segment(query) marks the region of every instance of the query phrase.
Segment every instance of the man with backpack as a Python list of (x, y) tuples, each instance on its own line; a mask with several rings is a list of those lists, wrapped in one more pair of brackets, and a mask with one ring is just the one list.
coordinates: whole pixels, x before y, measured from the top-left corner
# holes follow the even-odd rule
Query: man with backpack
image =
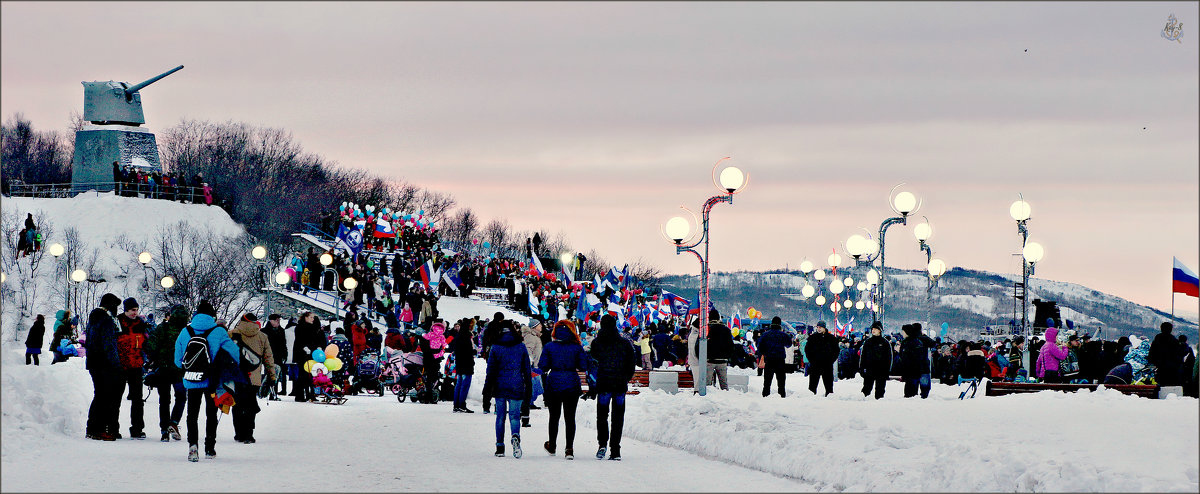
[(86, 367), (91, 376), (94, 389), (94, 396), (89, 408), (86, 426), (86, 437), (90, 439), (112, 441), (119, 438), (117, 421), (119, 412), (120, 400), (124, 385), (123, 374), (117, 348), (117, 329), (116, 317), (121, 300), (113, 293), (106, 293), (101, 297), (100, 306), (91, 312), (85, 329)]
[(174, 363), (184, 372), (183, 385), (187, 392), (187, 432), (189, 447), (188, 461), (199, 461), (198, 446), (198, 415), (201, 402), (205, 405), (206, 419), (205, 458), (216, 458), (215, 446), (217, 423), (217, 410), (212, 392), (219, 377), (217, 366), (219, 352), (224, 351), (231, 362), (239, 362), (239, 348), (229, 337), (225, 328), (217, 326), (215, 318), (216, 311), (207, 300), (202, 300), (190, 323), (180, 333), (175, 345)]
[(784, 364), (785, 354), (792, 345), (791, 337), (782, 331), (782, 319), (776, 315), (772, 320), (769, 330), (762, 334), (758, 341), (757, 355), (762, 359), (764, 364), (762, 368), (764, 376), (764, 382), (762, 396), (766, 397), (770, 395), (772, 377), (776, 378), (779, 395), (785, 397), (785, 369)]
[[(190, 315), (185, 307), (176, 304), (165, 320), (151, 331), (146, 344), (147, 366), (151, 367), (151, 372), (146, 377), (146, 384), (158, 390), (159, 398), (159, 417), (161, 441), (168, 442), (172, 439), (182, 440), (178, 425), (183, 416), (186, 402), (186, 391), (181, 383), (182, 372), (174, 362), (174, 346), (182, 329), (188, 322)], [(171, 401), (173, 391), (175, 402), (173, 408)]]
[(234, 441), (249, 444), (256, 442), (253, 436), (256, 415), (260, 410), (257, 400), (258, 391), (263, 382), (262, 371), (265, 366), (269, 381), (276, 380), (276, 369), (272, 348), (267, 336), (261, 330), (257, 318), (253, 313), (246, 312), (230, 333), (230, 338), (236, 342), (240, 348), (240, 360), (241, 370), (249, 374), (249, 383), (235, 383), (235, 405), (232, 411), (235, 432)]
[[(139, 305), (135, 299), (131, 297), (124, 300), (123, 305), (124, 312), (118, 315), (117, 349), (122, 371), (121, 386), (123, 391), (126, 385), (129, 389), (128, 398), (131, 402), (129, 432), (132, 439), (145, 439), (144, 426), (143, 373), (144, 362), (143, 351), (147, 336), (147, 324), (139, 315)], [(119, 415), (120, 400), (117, 401)]]

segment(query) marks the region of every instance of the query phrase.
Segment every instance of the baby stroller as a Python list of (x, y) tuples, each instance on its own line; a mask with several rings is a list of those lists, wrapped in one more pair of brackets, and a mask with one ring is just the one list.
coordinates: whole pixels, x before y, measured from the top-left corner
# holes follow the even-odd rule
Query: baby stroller
[(384, 386), (381, 380), (382, 367), (378, 352), (373, 349), (367, 349), (363, 353), (358, 364), (355, 369), (355, 373), (353, 383), (353, 389), (355, 393), (362, 392), (382, 396), (384, 392)]
[(313, 377), (313, 384), (315, 392), (316, 403), (341, 405), (348, 401), (345, 397), (341, 387), (333, 383), (328, 374), (318, 371)]
[(380, 376), (381, 384), (391, 390), (397, 398), (398, 402), (402, 402), (411, 397), (414, 402), (425, 395), (426, 386), (423, 374), (423, 354), (419, 351), (410, 352), (406, 353), (398, 351), (390, 354)]

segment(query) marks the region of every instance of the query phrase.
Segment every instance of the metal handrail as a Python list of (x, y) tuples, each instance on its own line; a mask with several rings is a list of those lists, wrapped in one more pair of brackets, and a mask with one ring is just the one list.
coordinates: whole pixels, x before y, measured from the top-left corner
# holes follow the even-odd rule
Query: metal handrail
[[(53, 197), (57, 198), (72, 197), (80, 193), (91, 191), (107, 192), (114, 191), (119, 195), (128, 192), (132, 192), (140, 196), (144, 194), (149, 198), (163, 199), (167, 195), (164, 191), (164, 185), (156, 184), (153, 188), (148, 184), (136, 183), (131, 188), (130, 183), (110, 181), (104, 182), (82, 182), (47, 184), (28, 184), (16, 179), (9, 186), (8, 197)], [(190, 202), (196, 202), (197, 198), (203, 198), (203, 187), (183, 186), (171, 186), (173, 200), (179, 200), (186, 199)]]

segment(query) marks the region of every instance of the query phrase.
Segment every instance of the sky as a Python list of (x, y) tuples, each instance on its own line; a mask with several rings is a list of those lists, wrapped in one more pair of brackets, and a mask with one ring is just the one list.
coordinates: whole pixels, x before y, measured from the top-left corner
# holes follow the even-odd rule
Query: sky
[[(698, 273), (695, 257), (676, 254), (658, 228), (684, 205), (695, 211), (716, 191), (709, 173), (721, 157), (750, 174), (750, 185), (730, 203), (714, 207), (710, 226), (712, 270), (796, 268), (804, 258), (822, 264), (853, 233), (875, 232), (891, 212), (888, 193), (899, 184), (922, 200), (915, 219), (887, 230), (887, 266), (923, 270), (926, 261), (911, 231), (928, 218), (934, 255), (951, 266), (1019, 275), (1020, 234), (1007, 209), (1021, 194), (1031, 205), (1030, 238), (1046, 248), (1034, 276), (1080, 284), (1169, 311), (1172, 257), (1200, 270), (1200, 57), (1196, 2), (829, 3), (815, 2), (575, 2), (151, 3), (2, 2), (0, 11), (0, 116), (22, 113), (41, 129), (65, 129), (82, 106), (82, 80), (140, 81), (182, 63), (185, 69), (141, 91), (149, 130), (160, 132), (187, 118), (288, 129), (307, 150), (339, 163), (448, 193), (486, 219), (505, 218), (517, 229), (561, 230), (578, 251), (594, 248), (615, 264), (641, 258), (671, 273)], [(1159, 36), (1171, 13), (1184, 25), (1181, 43)], [(1177, 312), (1197, 312), (1197, 299), (1176, 295)]]

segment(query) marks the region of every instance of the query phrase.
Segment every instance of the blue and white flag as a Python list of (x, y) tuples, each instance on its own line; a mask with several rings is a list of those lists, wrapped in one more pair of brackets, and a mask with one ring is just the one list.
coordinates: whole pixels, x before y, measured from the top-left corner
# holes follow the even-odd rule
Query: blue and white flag
[(361, 229), (351, 229), (340, 223), (335, 243), (335, 251), (343, 251), (355, 261), (357, 261), (357, 257), (363, 248), (363, 238)]
[(458, 294), (462, 285), (462, 284), (457, 263), (443, 270), (442, 279), (446, 280), (451, 288)]
[(604, 290), (602, 286), (601, 278), (598, 273), (594, 274), (593, 287), (592, 289), (593, 293), (602, 293)]
[(545, 276), (545, 271), (542, 265), (538, 256), (535, 254), (531, 256), (532, 258), (531, 264), (534, 266), (540, 276)]
[(671, 312), (675, 316), (686, 316), (688, 313), (690, 305), (690, 301), (675, 294), (663, 290), (660, 300), (660, 304), (667, 304)]
[(532, 314), (536, 317), (540, 315), (541, 311), (540, 302), (538, 298), (534, 292), (530, 292), (528, 296), (528, 308), (531, 314)]

